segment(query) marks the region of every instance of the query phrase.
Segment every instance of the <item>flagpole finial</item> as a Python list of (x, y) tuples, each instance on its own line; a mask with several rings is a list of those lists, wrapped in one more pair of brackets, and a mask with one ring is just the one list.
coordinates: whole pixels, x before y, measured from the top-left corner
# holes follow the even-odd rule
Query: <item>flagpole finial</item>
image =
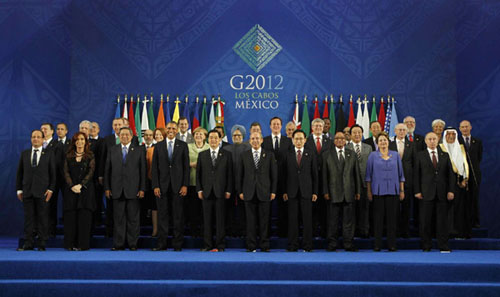
[(357, 103), (360, 104), (361, 104), (361, 96), (358, 96)]
[(340, 94), (339, 103), (342, 103), (343, 96), (344, 95)]
[(153, 103), (153, 93), (150, 93), (150, 102)]
[(334, 94), (330, 94), (331, 103), (335, 102), (334, 101)]
[(392, 102), (394, 105), (395, 100), (393, 96), (392, 98)]
[(199, 96), (197, 95), (196, 94), (196, 100), (195, 98), (197, 105), (199, 101)]
[(295, 97), (295, 102), (298, 102), (298, 95), (296, 92)]
[(364, 94), (364, 100), (367, 100), (367, 94)]
[(120, 101), (120, 94), (117, 94), (117, 102), (119, 105)]
[(324, 101), (327, 102), (328, 100), (328, 94), (325, 94), (325, 98)]
[(128, 100), (128, 95), (126, 94), (124, 94), (124, 100), (126, 104)]
[(304, 102), (307, 103), (307, 94), (304, 94)]
[(205, 94), (203, 97), (204, 104), (206, 104), (206, 99), (207, 99)]
[(349, 101), (352, 102), (353, 95), (351, 94), (350, 93), (350, 97)]
[(372, 97), (373, 103), (377, 102), (376, 101), (376, 97), (374, 94)]
[(221, 95), (219, 93), (218, 95), (218, 101), (222, 100), (221, 99)]
[(389, 93), (387, 96), (387, 100), (389, 101), (391, 97)]
[(381, 103), (382, 105), (384, 101), (384, 97), (382, 96), (380, 101)]
[(148, 102), (147, 98), (147, 94), (144, 95), (144, 99), (143, 103), (146, 104), (146, 102)]
[(166, 102), (168, 103), (170, 98), (170, 96), (171, 95), (167, 94)]
[(188, 95), (185, 95), (185, 101), (187, 105), (188, 103)]
[(317, 103), (318, 99), (318, 95), (316, 93), (314, 96), (314, 99)]
[(164, 97), (162, 92), (160, 97), (161, 99), (161, 103), (163, 103), (163, 97)]
[(130, 102), (133, 103), (134, 101), (134, 96), (132, 93), (130, 96)]

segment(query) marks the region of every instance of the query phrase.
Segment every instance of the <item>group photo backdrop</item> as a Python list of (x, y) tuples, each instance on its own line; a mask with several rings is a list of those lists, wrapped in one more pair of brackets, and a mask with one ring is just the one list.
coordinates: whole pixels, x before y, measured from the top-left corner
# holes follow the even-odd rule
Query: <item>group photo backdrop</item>
[(30, 132), (45, 122), (67, 122), (70, 138), (77, 130), (81, 120), (97, 121), (101, 127), (101, 137), (110, 134), (118, 95), (153, 95), (155, 118), (158, 112), (161, 94), (170, 96), (169, 109), (173, 112), (175, 96), (189, 96), (190, 116), (195, 112), (194, 96), (220, 96), (225, 103), (224, 111), (226, 132), (236, 123), (248, 128), (251, 122), (260, 121), (264, 135), (270, 134), (269, 121), (272, 116), (282, 117), (284, 124), (292, 119), (295, 98), (298, 94), (302, 114), (302, 100), (307, 94), (310, 119), (314, 108), (311, 98), (318, 94), (322, 111), (324, 95), (334, 93), (335, 103), (343, 95), (345, 116), (348, 117), (348, 98), (367, 95), (371, 105), (372, 96), (377, 97), (377, 112), (381, 96), (394, 96), (399, 121), (408, 115), (415, 116), (417, 124), (416, 133), (423, 134), (431, 130), (431, 121), (440, 117), (450, 126), (458, 127), (459, 121), (466, 119), (473, 123), (472, 135), (483, 139), (484, 151), (481, 167), (483, 174), (480, 197), (481, 224), (494, 237), (500, 237), (498, 192), (500, 133), (496, 121), (500, 114), (500, 1), (456, 0), (333, 0), (329, 1), (295, 0), (152, 0), (130, 1), (66, 0), (53, 1), (2, 0), (0, 4), (0, 153), (0, 200), (0, 236), (22, 236), (23, 207), (16, 197), (15, 178), (20, 152), (30, 147)]

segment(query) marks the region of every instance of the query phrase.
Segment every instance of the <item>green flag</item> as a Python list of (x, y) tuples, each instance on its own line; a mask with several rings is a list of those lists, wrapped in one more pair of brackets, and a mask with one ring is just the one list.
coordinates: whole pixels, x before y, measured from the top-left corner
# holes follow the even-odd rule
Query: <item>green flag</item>
[(310, 132), (310, 123), (308, 111), (307, 106), (307, 99), (304, 99), (304, 105), (302, 117), (301, 122), (301, 128), (306, 134), (306, 136), (309, 136)]
[(206, 108), (206, 98), (204, 98), (202, 109), (201, 124), (200, 122), (201, 127), (202, 127), (208, 131), (209, 131), (209, 125), (208, 116)]
[(156, 128), (154, 113), (153, 108), (153, 100), (151, 95), (151, 97), (150, 104), (148, 110), (148, 111), (149, 129), (154, 131)]
[[(370, 121), (370, 125), (371, 127), (371, 122), (377, 121), (378, 120), (377, 116), (376, 105), (375, 98), (373, 98), (372, 108)], [(370, 137), (372, 137), (372, 133), (370, 131)]]
[[(331, 126), (329, 132), (331, 137), (333, 138), (336, 132), (336, 120), (335, 115), (334, 104), (332, 100), (330, 103), (330, 111), (329, 116), (331, 124)], [(332, 97), (333, 99), (333, 94)]]
[[(137, 101), (135, 115), (135, 126), (137, 134), (139, 144), (143, 143), (142, 142), (142, 138), (141, 121), (140, 104), (140, 100), (138, 99)], [(139, 96), (138, 97), (139, 99)]]

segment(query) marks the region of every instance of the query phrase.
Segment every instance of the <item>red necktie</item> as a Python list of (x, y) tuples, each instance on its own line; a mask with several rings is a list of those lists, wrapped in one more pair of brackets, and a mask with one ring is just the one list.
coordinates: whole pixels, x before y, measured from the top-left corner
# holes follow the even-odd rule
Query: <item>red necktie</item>
[(432, 151), (432, 162), (435, 169), (437, 169), (437, 159), (434, 151)]
[(409, 139), (412, 143), (413, 141), (413, 137), (411, 133), (409, 136)]
[(301, 156), (301, 150), (297, 150), (297, 163), (299, 167), (301, 163), (302, 154)]
[(316, 145), (317, 151), (319, 154), (321, 150), (321, 146), (320, 137), (317, 137), (316, 140)]

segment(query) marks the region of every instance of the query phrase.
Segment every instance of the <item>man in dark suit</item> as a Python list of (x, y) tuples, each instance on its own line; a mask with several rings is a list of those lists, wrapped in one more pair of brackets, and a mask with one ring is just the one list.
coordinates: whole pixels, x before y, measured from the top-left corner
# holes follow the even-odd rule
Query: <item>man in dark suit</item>
[[(277, 223), (277, 236), (284, 238), (287, 234), (287, 205), (283, 199), (280, 199), (285, 191), (286, 169), (284, 165), (284, 160), (285, 156), (292, 147), (292, 143), (290, 139), (281, 134), (282, 120), (278, 117), (273, 117), (270, 122), (271, 135), (265, 137), (263, 141), (262, 148), (268, 151), (273, 151), (275, 157), (277, 161), (278, 171), (278, 182), (277, 195), (278, 199), (276, 199)], [(273, 207), (271, 207), (271, 214), (272, 212)]]
[(270, 202), (275, 199), (277, 188), (277, 164), (273, 152), (265, 150), (261, 146), (263, 139), (260, 133), (255, 132), (250, 134), (250, 142), (252, 149), (242, 153), (240, 163), (236, 186), (241, 200), (245, 201), (245, 206), (247, 222), (247, 252), (255, 252), (257, 247), (256, 225), (257, 221), (256, 215), (258, 209), (260, 236), (260, 247), (262, 252), (269, 252), (269, 234)]
[(400, 201), (400, 206), (399, 211), (398, 222), (399, 235), (404, 238), (409, 238), (409, 226), (411, 205), (413, 201), (413, 207), (418, 207), (415, 200), (413, 192), (413, 171), (416, 158), (416, 145), (406, 139), (407, 133), (407, 125), (400, 123), (395, 126), (395, 132), (396, 136), (394, 140), (389, 143), (389, 150), (396, 151), (401, 159), (402, 163), (405, 180), (404, 185), (404, 190), (406, 199)]
[(350, 143), (346, 144), (346, 148), (354, 151), (357, 158), (361, 181), (361, 186), (360, 199), (355, 201), (355, 206), (356, 230), (360, 237), (364, 238), (368, 238), (370, 225), (369, 216), (370, 203), (367, 197), (367, 186), (365, 181), (365, 177), (368, 158), (372, 150), (371, 146), (362, 142), (363, 132), (363, 128), (359, 125), (353, 125), (350, 129), (351, 139)]
[(381, 131), (382, 131), (380, 123), (377, 121), (372, 121), (370, 124), (370, 131), (372, 135), (372, 136), (364, 140), (363, 142), (371, 146), (372, 147), (372, 151), (376, 151), (378, 148), (376, 144), (376, 138)]
[(338, 224), (341, 211), (342, 215), (343, 244), (346, 251), (358, 251), (353, 244), (353, 240), (355, 228), (355, 212), (354, 201), (360, 199), (361, 183), (361, 176), (359, 170), (357, 155), (352, 151), (345, 148), (346, 138), (344, 132), (337, 132), (334, 137), (335, 148), (325, 153), (323, 163), (322, 175), (324, 189), (323, 189), (325, 200), (329, 201), (328, 206), (328, 251), (335, 251), (337, 247), (338, 233)]
[[(311, 125), (313, 133), (308, 137), (305, 146), (305, 148), (309, 150), (316, 155), (318, 169), (318, 177), (322, 177), (322, 162), (323, 160), (322, 155), (327, 151), (333, 148), (333, 140), (324, 136), (323, 131), (324, 123), (322, 119), (317, 118), (312, 121)], [(319, 236), (326, 237), (327, 221), (327, 207), (324, 198), (322, 178), (319, 178), (318, 185), (318, 195), (319, 199), (313, 204), (313, 236)]]
[(422, 243), (422, 249), (426, 252), (431, 250), (432, 244), (432, 230), (433, 212), (436, 216), (436, 236), (439, 249), (443, 252), (450, 252), (448, 245), (448, 201), (454, 200), (455, 182), (456, 182), (449, 156), (437, 147), (438, 143), (438, 136), (433, 132), (428, 132), (425, 137), (427, 149), (418, 153), (415, 166), (414, 183), (414, 189), (415, 197), (420, 200), (420, 232)]
[(105, 196), (109, 199), (113, 199), (113, 217), (114, 221), (113, 240), (113, 246), (112, 250), (124, 250), (125, 240), (132, 251), (137, 250), (137, 245), (140, 229), (140, 204), (139, 199), (144, 198), (146, 173), (146, 165), (144, 148), (131, 143), (133, 134), (130, 128), (122, 127), (119, 134), (120, 140), (120, 144), (109, 148), (106, 160), (104, 183)]
[(311, 151), (304, 148), (306, 137), (305, 131), (297, 130), (292, 135), (292, 139), (294, 147), (286, 152), (283, 157), (284, 183), (285, 181), (283, 198), (288, 204), (288, 251), (293, 252), (297, 251), (299, 245), (298, 241), (299, 233), (299, 206), (302, 214), (303, 230), (303, 247), (304, 251), (309, 252), (313, 250), (312, 233), (312, 202), (317, 201), (318, 185), (318, 176), (316, 155)]
[(176, 139), (183, 141), (189, 144), (189, 143), (193, 143), (194, 141), (193, 135), (188, 131), (189, 129), (189, 122), (187, 118), (183, 116), (178, 119), (178, 125), (179, 131), (176, 135)]
[(218, 131), (221, 136), (221, 140), (219, 146), (221, 148), (225, 147), (226, 146), (230, 144), (228, 142), (223, 139), (226, 139), (227, 141), (227, 138), (225, 134), (224, 127), (220, 126), (216, 126), (214, 129)]
[(459, 127), (462, 135), (459, 139), (460, 144), (463, 144), (465, 148), (470, 169), (470, 176), (468, 184), (469, 190), (469, 195), (471, 195), (472, 206), (470, 210), (472, 218), (472, 226), (476, 228), (480, 227), (479, 197), (480, 186), (481, 182), (481, 173), (480, 164), (482, 159), (483, 147), (481, 139), (471, 136), (472, 127), (470, 122), (466, 120), (462, 120)]
[(18, 199), (23, 202), (24, 210), (24, 232), (25, 242), (22, 248), (17, 250), (33, 250), (34, 246), (34, 237), (35, 219), (39, 237), (38, 249), (45, 252), (45, 245), (48, 238), (48, 228), (49, 202), (52, 196), (56, 182), (56, 169), (52, 151), (48, 151), (42, 148), (44, 136), (42, 130), (32, 130), (31, 137), (32, 148), (22, 152), (17, 171), (16, 186)]
[[(202, 201), (203, 209), (204, 231), (204, 247), (202, 251), (225, 251), (225, 203), (231, 196), (233, 181), (233, 167), (231, 153), (220, 148), (221, 134), (216, 130), (211, 130), (208, 134), (208, 142), (211, 148), (200, 153), (197, 161), (196, 172), (196, 185), (198, 196)], [(216, 231), (216, 241), (214, 246), (212, 237), (213, 217), (214, 210), (215, 211)]]
[(55, 150), (58, 144), (57, 139), (56, 141), (53, 137), (54, 132), (54, 128), (52, 124), (50, 123), (43, 123), (41, 126), (40, 130), (44, 133), (44, 138), (42, 146), (43, 148), (44, 149), (48, 151)]
[(417, 152), (424, 150), (425, 150), (426, 147), (424, 139), (424, 136), (414, 133), (415, 131), (416, 123), (415, 118), (411, 116), (407, 116), (406, 118), (405, 116), (403, 123), (407, 126), (408, 130), (407, 137), (406, 135), (407, 140), (413, 143), (414, 143), (416, 151)]
[(174, 231), (172, 245), (175, 251), (181, 251), (183, 243), (184, 222), (183, 215), (183, 199), (186, 195), (190, 172), (189, 163), (188, 147), (186, 143), (175, 138), (178, 129), (176, 122), (169, 122), (166, 127), (167, 133), (167, 139), (156, 144), (153, 155), (152, 164), (152, 185), (157, 202), (158, 212), (158, 241), (157, 246), (152, 250), (157, 251), (167, 249), (167, 244), (169, 213), (168, 208), (169, 202), (171, 202), (173, 219)]

